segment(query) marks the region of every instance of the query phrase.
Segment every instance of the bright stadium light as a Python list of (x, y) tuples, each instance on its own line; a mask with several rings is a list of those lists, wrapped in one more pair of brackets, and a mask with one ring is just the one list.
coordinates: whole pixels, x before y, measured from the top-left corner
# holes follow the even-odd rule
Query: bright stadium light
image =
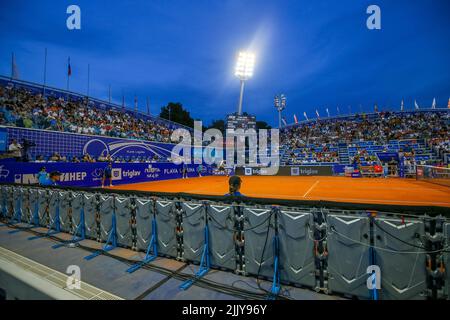
[(255, 61), (255, 55), (250, 52), (240, 52), (238, 56), (238, 60), (236, 66), (235, 72), (235, 76), (240, 79), (241, 84), (240, 89), (240, 95), (238, 109), (238, 115), (242, 115), (242, 106), (244, 86), (244, 82), (253, 76), (253, 72)]

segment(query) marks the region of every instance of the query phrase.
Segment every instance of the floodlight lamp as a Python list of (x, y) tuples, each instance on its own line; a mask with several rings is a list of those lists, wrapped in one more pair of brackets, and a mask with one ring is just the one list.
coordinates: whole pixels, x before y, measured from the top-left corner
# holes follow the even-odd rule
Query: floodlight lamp
[(253, 76), (253, 72), (255, 60), (255, 56), (253, 53), (249, 52), (240, 52), (238, 58), (237, 65), (236, 63), (235, 76), (237, 77), (241, 80), (246, 80)]

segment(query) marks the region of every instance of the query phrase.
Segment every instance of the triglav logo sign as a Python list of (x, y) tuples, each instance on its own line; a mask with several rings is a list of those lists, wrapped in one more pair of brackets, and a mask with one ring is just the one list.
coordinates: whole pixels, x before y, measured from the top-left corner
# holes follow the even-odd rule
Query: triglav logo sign
[(127, 178), (131, 179), (133, 178), (141, 175), (141, 171), (133, 170), (125, 170), (123, 171), (122, 172), (122, 176)]

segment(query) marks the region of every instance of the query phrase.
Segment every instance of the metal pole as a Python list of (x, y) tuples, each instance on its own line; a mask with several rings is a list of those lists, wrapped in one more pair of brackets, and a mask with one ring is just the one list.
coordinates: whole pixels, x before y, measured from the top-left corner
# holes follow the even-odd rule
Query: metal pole
[(12, 52), (11, 61), (11, 80), (13, 79), (14, 73), (14, 52)]
[(47, 61), (47, 48), (45, 48), (45, 52), (44, 67), (44, 77), (43, 92), (43, 96), (45, 99), (46, 83), (46, 77)]
[(87, 87), (87, 97), (89, 100), (89, 96), (90, 82), (90, 64), (88, 64), (88, 72)]
[(241, 80), (240, 93), (239, 103), (238, 108), (238, 115), (241, 115), (242, 113), (242, 104), (243, 100), (244, 86), (244, 80)]
[(281, 110), (279, 110), (279, 129), (281, 129)]

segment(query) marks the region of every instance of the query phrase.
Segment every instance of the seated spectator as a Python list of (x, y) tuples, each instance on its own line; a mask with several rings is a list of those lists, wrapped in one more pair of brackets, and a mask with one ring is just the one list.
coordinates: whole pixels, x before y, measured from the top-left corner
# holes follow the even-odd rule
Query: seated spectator
[(245, 195), (241, 194), (239, 190), (240, 190), (242, 182), (241, 178), (238, 176), (231, 176), (229, 179), (229, 193), (225, 194), (225, 196), (236, 196), (240, 197)]
[(42, 155), (38, 155), (36, 158), (35, 162), (39, 163), (43, 163), (46, 162), (43, 156)]
[(45, 186), (55, 186), (59, 184), (60, 178), (62, 174), (58, 171), (54, 171), (52, 172), (51, 172), (48, 178), (42, 180), (42, 182), (40, 182), (40, 185)]
[(22, 158), (22, 146), (18, 143), (16, 139), (12, 139), (12, 141), (8, 149), (12, 157), (13, 157), (17, 160), (15, 161), (20, 161)]

